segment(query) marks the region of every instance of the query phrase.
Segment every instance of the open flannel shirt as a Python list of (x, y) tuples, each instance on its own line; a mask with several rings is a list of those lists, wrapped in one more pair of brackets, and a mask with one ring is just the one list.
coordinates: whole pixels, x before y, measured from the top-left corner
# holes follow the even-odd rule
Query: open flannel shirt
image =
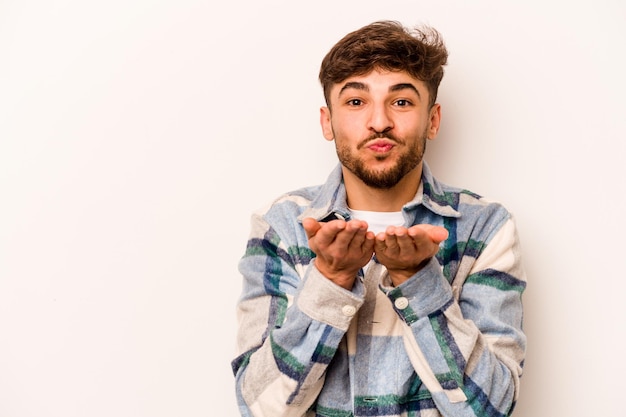
[(306, 217), (321, 219), (332, 216), (350, 219), (340, 165), (331, 174), (325, 184), (301, 189), (284, 195), (252, 216), (250, 236), (245, 254), (238, 264), (244, 283), (237, 311), (239, 326), (237, 339), (238, 355), (232, 362), (240, 414), (245, 417), (321, 416), (334, 417), (371, 416), (509, 416), (518, 397), (527, 340), (522, 329), (522, 295), (527, 284), (521, 262), (518, 236), (512, 215), (501, 205), (487, 200), (469, 191), (450, 187), (436, 180), (424, 162), (421, 184), (415, 198), (401, 209), (407, 226), (424, 223), (443, 226), (450, 232), (437, 255), (413, 277), (397, 287), (393, 287), (385, 268), (373, 258), (349, 291), (334, 284), (316, 269), (301, 220)]

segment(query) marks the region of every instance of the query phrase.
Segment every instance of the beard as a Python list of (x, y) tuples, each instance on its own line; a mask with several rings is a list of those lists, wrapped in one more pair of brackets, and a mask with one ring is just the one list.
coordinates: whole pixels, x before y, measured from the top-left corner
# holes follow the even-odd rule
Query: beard
[[(408, 173), (414, 169), (421, 163), (426, 149), (427, 134), (426, 129), (415, 143), (398, 157), (397, 162), (392, 166), (384, 170), (374, 170), (368, 167), (364, 161), (357, 156), (353, 154), (348, 146), (340, 146), (336, 144), (336, 149), (339, 161), (344, 166), (363, 182), (368, 186), (377, 189), (388, 189), (393, 187), (399, 183)], [(403, 142), (388, 134), (384, 133), (380, 133), (367, 139), (358, 145), (357, 149), (363, 148), (369, 141), (379, 138), (387, 138), (397, 143), (402, 144)], [(382, 161), (392, 156), (387, 155), (375, 156), (377, 160)]]

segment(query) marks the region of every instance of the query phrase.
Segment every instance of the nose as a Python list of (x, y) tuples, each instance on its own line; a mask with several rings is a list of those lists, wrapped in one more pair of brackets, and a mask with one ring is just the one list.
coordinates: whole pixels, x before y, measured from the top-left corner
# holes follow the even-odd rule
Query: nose
[(369, 117), (368, 124), (367, 128), (377, 133), (385, 132), (393, 128), (393, 122), (390, 116), (388, 109), (383, 105), (372, 106)]

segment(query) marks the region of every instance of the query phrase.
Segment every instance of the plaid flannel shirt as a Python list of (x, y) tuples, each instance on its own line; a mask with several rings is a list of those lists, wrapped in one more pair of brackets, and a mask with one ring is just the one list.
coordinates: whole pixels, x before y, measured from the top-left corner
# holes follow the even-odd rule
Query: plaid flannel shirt
[(527, 284), (521, 261), (518, 235), (513, 218), (503, 206), (468, 191), (448, 186), (436, 180), (424, 161), (422, 179), (416, 196), (401, 209), (407, 226), (426, 223), (445, 227), (449, 232), (438, 253), (424, 268), (398, 287), (393, 287), (385, 268), (373, 258), (350, 291), (333, 284), (316, 269), (301, 221), (304, 217), (323, 218), (333, 214), (349, 219), (340, 165), (333, 171), (325, 184), (301, 189), (281, 196), (265, 208), (253, 214), (247, 248), (239, 264), (244, 286), (236, 309), (239, 325), (237, 339), (238, 353), (232, 363), (240, 412), (245, 417), (321, 416), (330, 417), (375, 416), (509, 416), (518, 397), (527, 340), (522, 328), (522, 295)]

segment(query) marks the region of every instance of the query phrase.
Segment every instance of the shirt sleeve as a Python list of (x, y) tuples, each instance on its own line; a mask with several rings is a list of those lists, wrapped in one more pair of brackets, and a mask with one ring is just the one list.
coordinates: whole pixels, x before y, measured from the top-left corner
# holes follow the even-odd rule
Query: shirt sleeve
[(231, 363), (236, 379), (237, 399), (242, 416), (262, 417), (303, 416), (318, 396), (323, 386), (325, 372), (354, 316), (363, 302), (365, 286), (358, 279), (352, 291), (345, 290), (322, 276), (311, 261), (314, 256), (306, 245), (286, 244), (260, 214), (252, 217), (252, 227), (245, 255), (240, 260), (239, 269), (243, 277), (242, 293), (237, 306), (238, 330), (237, 341), (238, 357)]
[(519, 240), (513, 219), (509, 215), (483, 245), (461, 244), (465, 249), (456, 275), (450, 284), (444, 275), (442, 267), (434, 257), (425, 268), (396, 288), (384, 288), (397, 313), (406, 325), (404, 338), (406, 350), (417, 372), (432, 394), (437, 406), (443, 415), (466, 416), (509, 416), (519, 396), (519, 385), (526, 348), (526, 337), (522, 328), (522, 294), (526, 286), (526, 278), (521, 264)]

